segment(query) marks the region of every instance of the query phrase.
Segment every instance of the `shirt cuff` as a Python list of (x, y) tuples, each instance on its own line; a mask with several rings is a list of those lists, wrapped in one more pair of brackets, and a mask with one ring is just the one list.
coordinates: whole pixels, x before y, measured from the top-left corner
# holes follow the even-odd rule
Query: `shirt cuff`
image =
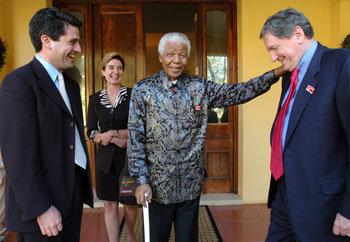
[(137, 178), (137, 183), (140, 187), (140, 185), (148, 184), (148, 180), (146, 176), (144, 175), (143, 175)]
[(90, 133), (90, 137), (88, 137), (92, 140), (93, 140), (97, 132), (98, 133), (100, 132), (96, 130), (94, 130)]

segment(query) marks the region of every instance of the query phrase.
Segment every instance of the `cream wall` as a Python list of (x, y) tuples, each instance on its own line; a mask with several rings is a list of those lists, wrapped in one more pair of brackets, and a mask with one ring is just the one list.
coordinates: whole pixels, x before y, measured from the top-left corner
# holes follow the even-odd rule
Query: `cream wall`
[[(238, 13), (238, 75), (239, 81), (246, 80), (272, 68), (278, 66), (278, 64), (273, 64), (261, 40), (259, 40), (259, 33), (266, 18), (283, 8), (290, 7), (296, 8), (305, 13), (314, 27), (315, 34), (315, 38), (325, 45), (330, 45), (330, 38), (331, 0), (271, 0), (267, 1), (255, 0), (239, 0), (237, 4)], [(270, 130), (276, 111), (280, 93), (280, 84), (277, 84), (266, 94), (244, 105), (239, 107), (239, 194), (243, 199), (245, 203), (255, 203), (266, 202), (270, 177), (269, 166), (270, 147), (269, 140)]]
[[(5, 3), (6, 3), (6, 0), (0, 0), (0, 36), (2, 40), (8, 43), (8, 39), (9, 40), (7, 32), (8, 32), (8, 27), (6, 23), (7, 17), (8, 9)], [(6, 63), (0, 71), (0, 81), (2, 80), (4, 75), (7, 71), (8, 70), (8, 66), (9, 54), (7, 57)]]
[(330, 35), (332, 36), (330, 39), (330, 45), (331, 47), (335, 47), (339, 46), (340, 42), (341, 34), (341, 9), (341, 5), (342, 1), (336, 0), (331, 0), (330, 3), (330, 13), (331, 17), (330, 22), (330, 26), (332, 26), (330, 29)]
[(342, 2), (341, 0), (340, 15), (340, 35), (339, 33), (340, 38), (338, 42), (335, 44), (341, 44), (344, 38), (349, 34), (350, 34), (350, 0), (343, 0)]
[(32, 1), (24, 0), (0, 0), (0, 35), (5, 39), (8, 44), (8, 56), (5, 68), (1, 70), (0, 75), (0, 80), (2, 80), (4, 75), (8, 72), (26, 63), (32, 59), (35, 53), (29, 37), (28, 30), (28, 25), (31, 18), (36, 11), (41, 8), (51, 5), (51, 1), (43, 0), (30, 0)]
[(330, 35), (330, 45), (333, 47), (339, 47), (339, 46), (347, 35), (350, 34), (350, 18), (349, 14), (350, 10), (350, 0), (331, 0), (330, 11), (331, 9), (331, 15), (330, 24), (331, 28)]

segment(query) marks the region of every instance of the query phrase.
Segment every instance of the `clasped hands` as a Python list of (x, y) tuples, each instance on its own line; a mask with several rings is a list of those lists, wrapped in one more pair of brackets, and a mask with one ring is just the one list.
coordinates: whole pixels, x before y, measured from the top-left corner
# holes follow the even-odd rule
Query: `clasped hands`
[(96, 143), (106, 146), (111, 143), (112, 143), (121, 148), (125, 148), (127, 146), (128, 130), (126, 129), (122, 130), (110, 130), (106, 132), (102, 133), (96, 133), (93, 140)]

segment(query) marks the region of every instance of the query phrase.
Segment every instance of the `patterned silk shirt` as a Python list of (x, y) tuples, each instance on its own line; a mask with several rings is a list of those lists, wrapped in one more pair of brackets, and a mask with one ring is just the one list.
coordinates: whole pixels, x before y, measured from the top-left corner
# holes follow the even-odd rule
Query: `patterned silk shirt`
[(179, 77), (175, 88), (162, 70), (134, 85), (131, 97), (128, 126), (129, 132), (128, 150), (129, 166), (129, 172), (131, 176), (136, 177), (139, 185), (148, 183), (152, 189), (152, 199), (163, 204), (176, 203), (193, 199), (199, 196), (201, 191), (201, 184), (204, 174), (204, 148), (206, 132), (208, 124), (208, 109), (215, 107), (225, 107), (246, 102), (269, 90), (271, 86), (278, 80), (272, 71), (266, 73), (245, 83), (231, 84), (218, 84), (200, 77), (183, 74)]

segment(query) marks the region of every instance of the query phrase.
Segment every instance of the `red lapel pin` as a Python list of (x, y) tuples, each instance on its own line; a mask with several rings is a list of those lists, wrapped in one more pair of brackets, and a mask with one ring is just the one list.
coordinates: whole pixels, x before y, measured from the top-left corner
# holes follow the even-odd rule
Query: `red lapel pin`
[(315, 90), (315, 88), (310, 85), (307, 85), (306, 90), (308, 92), (311, 94), (313, 94)]

